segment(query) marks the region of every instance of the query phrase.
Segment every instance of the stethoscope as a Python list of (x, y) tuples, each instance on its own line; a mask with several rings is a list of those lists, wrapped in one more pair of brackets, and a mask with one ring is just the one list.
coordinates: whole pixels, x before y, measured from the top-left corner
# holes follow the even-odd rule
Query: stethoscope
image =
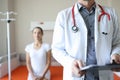
[[(73, 23), (72, 30), (74, 33), (78, 32), (79, 29), (76, 25), (75, 17), (74, 12), (74, 6), (76, 5), (73, 5), (72, 10), (72, 15)], [(110, 15), (106, 12), (104, 10), (102, 6), (101, 5), (97, 5), (100, 7), (101, 11), (101, 13), (98, 17), (98, 22), (100, 22), (102, 16), (107, 15), (109, 22), (110, 20)], [(105, 34), (106, 34), (106, 33), (105, 32)]]

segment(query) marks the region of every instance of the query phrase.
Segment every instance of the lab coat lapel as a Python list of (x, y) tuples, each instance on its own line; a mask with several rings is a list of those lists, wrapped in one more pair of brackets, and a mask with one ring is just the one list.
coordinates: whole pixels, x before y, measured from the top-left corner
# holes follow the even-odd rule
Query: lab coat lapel
[[(76, 20), (76, 26), (79, 27), (79, 31), (78, 31), (82, 36), (79, 37), (81, 38), (81, 42), (83, 42), (81, 46), (84, 48), (84, 51), (83, 50), (80, 50), (80, 51), (83, 51), (85, 54), (83, 54), (84, 56), (83, 60), (84, 60), (84, 62), (86, 62), (86, 56), (87, 56), (87, 28), (83, 18), (82, 18), (82, 16), (79, 11), (77, 6), (77, 4), (75, 6), (74, 12), (75, 12), (75, 20)], [(83, 40), (83, 41), (82, 41)]]
[[(95, 46), (96, 54), (97, 52), (98, 53), (99, 50), (98, 51), (99, 47), (99, 38), (98, 40), (99, 35), (100, 31), (99, 33), (100, 28), (98, 20), (98, 16), (99, 16), (101, 12), (100, 13), (100, 9), (98, 5), (96, 5), (95, 16), (95, 21), (94, 26), (95, 24), (94, 29), (95, 33), (94, 31), (95, 42)], [(97, 58), (97, 62), (99, 58), (100, 57), (97, 57), (98, 56), (100, 55), (98, 54), (97, 54), (96, 55)]]

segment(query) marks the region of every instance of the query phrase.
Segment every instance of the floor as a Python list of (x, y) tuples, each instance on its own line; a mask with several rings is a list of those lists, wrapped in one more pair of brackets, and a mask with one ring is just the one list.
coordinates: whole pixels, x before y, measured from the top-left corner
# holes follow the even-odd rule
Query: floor
[[(26, 66), (21, 66), (17, 68), (13, 71), (12, 70), (11, 76), (12, 74), (12, 80), (27, 80), (27, 76), (28, 72)], [(61, 66), (57, 66), (56, 68), (56, 66), (52, 66), (51, 68), (50, 66), (50, 70), (52, 74), (51, 75), (51, 80), (62, 80), (63, 75), (62, 74), (63, 68)], [(8, 75), (7, 75), (2, 78), (0, 80), (8, 80)], [(59, 73), (59, 74), (58, 75), (58, 73)]]
[[(11, 76), (12, 74), (12, 80), (27, 80), (27, 76), (28, 72), (26, 66), (21, 66), (17, 68), (13, 71), (12, 72)], [(62, 74), (63, 68), (60, 66), (52, 66), (51, 68), (50, 66), (51, 76), (51, 80), (62, 80), (63, 75)], [(114, 80), (120, 80), (120, 76), (119, 78), (115, 73), (114, 75)], [(0, 80), (8, 80), (8, 75), (7, 75), (2, 78)]]

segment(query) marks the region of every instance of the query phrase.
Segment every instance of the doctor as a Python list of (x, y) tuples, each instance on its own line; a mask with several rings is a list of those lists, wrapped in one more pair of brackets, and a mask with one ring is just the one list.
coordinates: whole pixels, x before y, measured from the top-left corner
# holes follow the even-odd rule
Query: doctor
[[(96, 72), (91, 71), (87, 71), (85, 72), (80, 70), (81, 67), (92, 64), (101, 65), (105, 65), (109, 63), (112, 63), (113, 59), (117, 64), (120, 64), (120, 28), (118, 23), (119, 23), (114, 9), (102, 6), (98, 4), (93, 0), (78, 0), (78, 2), (76, 4), (69, 8), (61, 11), (60, 13), (59, 11), (56, 21), (53, 36), (52, 49), (53, 57), (64, 67), (63, 76), (63, 80), (113, 80), (113, 76), (112, 71), (109, 70)], [(95, 76), (95, 74), (99, 74), (99, 76)]]

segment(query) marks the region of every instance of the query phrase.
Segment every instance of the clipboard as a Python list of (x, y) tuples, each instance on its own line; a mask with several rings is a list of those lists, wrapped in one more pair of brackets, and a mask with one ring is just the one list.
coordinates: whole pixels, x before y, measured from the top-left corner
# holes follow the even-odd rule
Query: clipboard
[(107, 70), (118, 69), (119, 68), (120, 70), (120, 64), (108, 64), (106, 65), (89, 65), (81, 68), (80, 70), (86, 71), (87, 70)]
[(120, 69), (120, 64), (117, 64), (114, 59), (111, 64), (101, 65), (96, 65), (92, 64), (94, 65), (89, 65), (81, 68), (80, 70), (82, 71), (83, 69), (83, 71), (90, 70), (95, 70), (93, 71), (98, 70), (109, 70), (116, 69)]

